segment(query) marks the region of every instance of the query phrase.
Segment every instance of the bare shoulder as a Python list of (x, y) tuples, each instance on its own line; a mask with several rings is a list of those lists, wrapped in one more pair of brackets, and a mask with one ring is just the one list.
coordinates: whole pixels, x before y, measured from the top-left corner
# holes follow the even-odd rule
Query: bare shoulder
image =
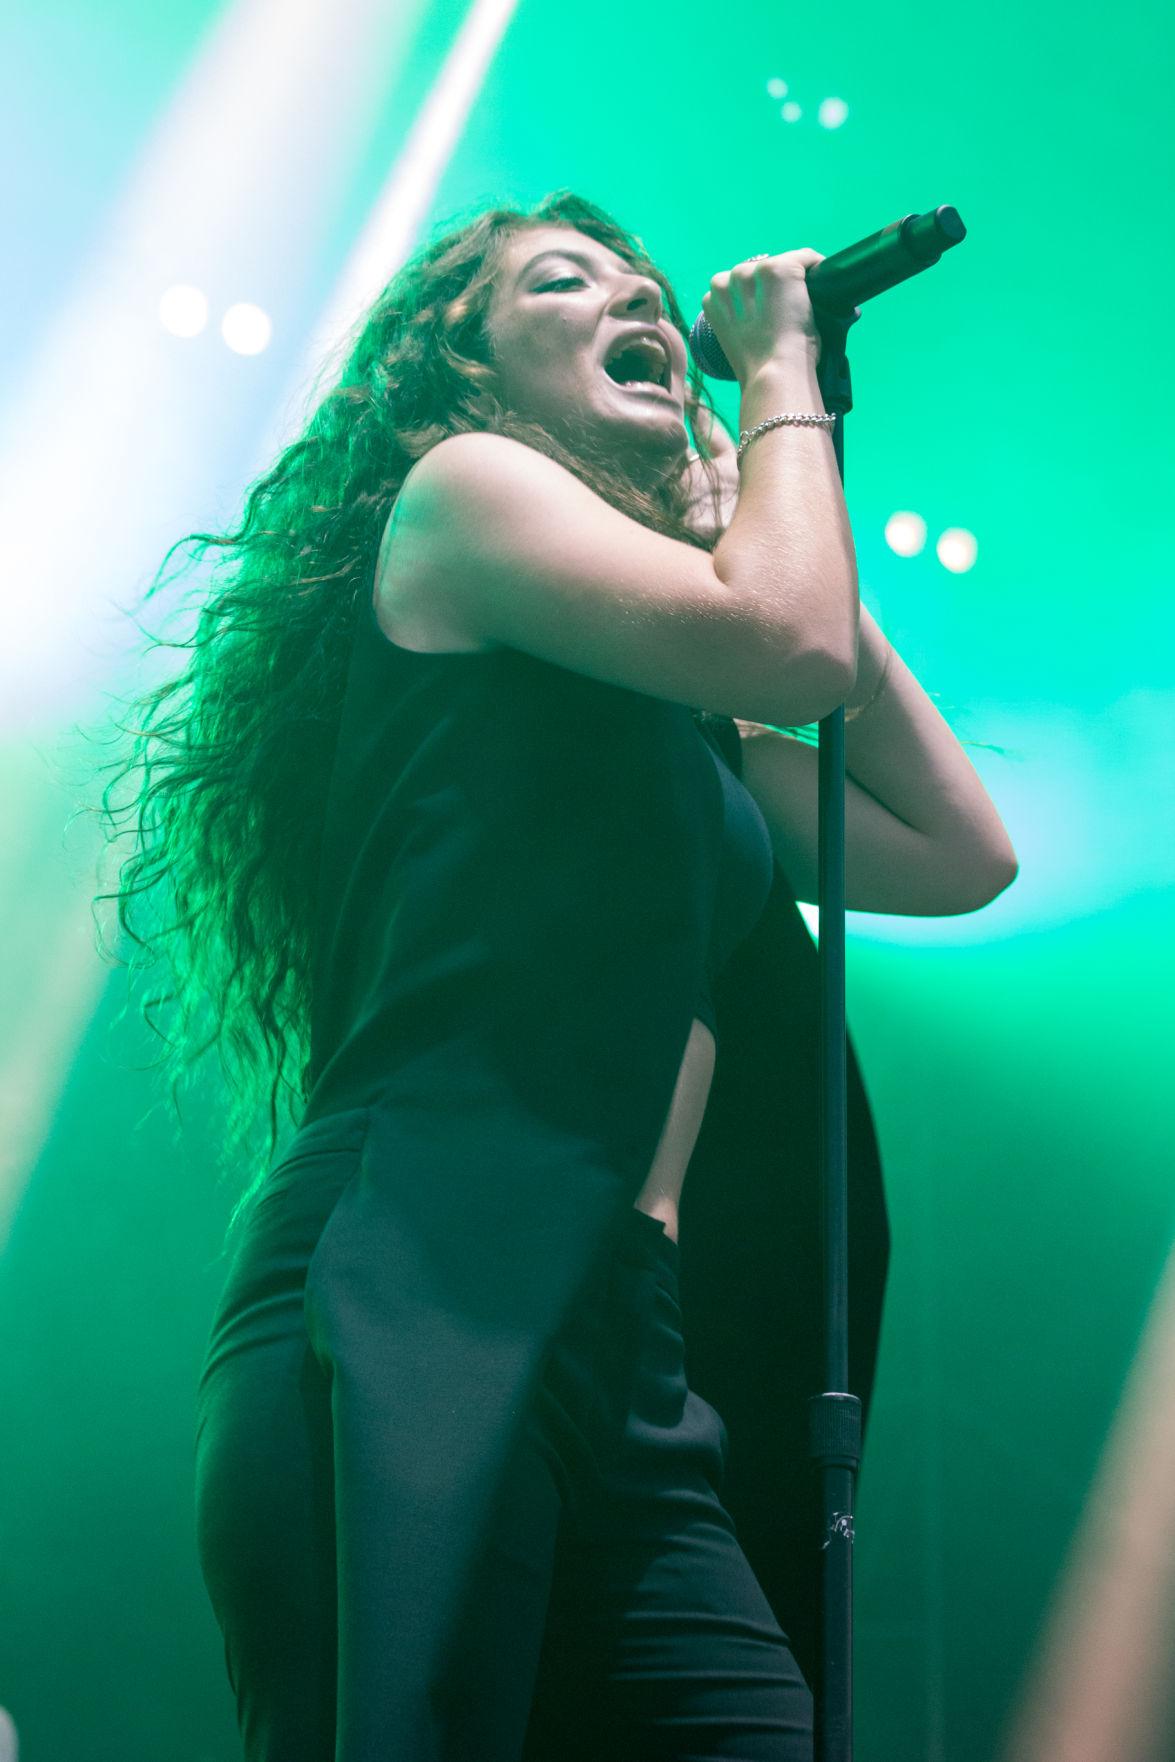
[(377, 559), (374, 604), (380, 627), (395, 645), (424, 652), (464, 652), (490, 650), (502, 646), (490, 633), (474, 631), (461, 609), (466, 599), (458, 576), (462, 573), (460, 556), (448, 556), (444, 590), (429, 579), (438, 552), (437, 531), (450, 532), (454, 522), (493, 495), (495, 476), (526, 471), (534, 450), (508, 437), (477, 431), (444, 437), (409, 468), (384, 527)]
[(661, 533), (627, 514), (550, 456), (507, 436), (478, 432), (444, 438), (412, 467), (402, 485), (381, 552), (380, 588), (383, 610), (408, 646), (442, 648), (509, 647), (622, 688), (724, 714), (764, 715), (799, 722), (826, 711), (836, 689), (827, 658), (797, 641), (786, 598), (731, 586), (716, 574), (710, 550)]
[[(426, 461), (451, 443), (447, 439), (410, 467), (385, 523), (376, 563), (373, 605), (378, 626), (393, 645), (421, 653), (484, 652), (500, 646), (490, 636), (478, 634), (463, 626), (459, 612), (459, 596), (420, 592), (419, 570), (412, 569), (412, 533), (416, 511), (407, 491), (413, 479), (419, 487), (419, 474)], [(453, 441), (461, 442), (499, 437), (474, 435), (449, 437)], [(430, 475), (438, 468), (434, 461)]]
[(570, 475), (545, 455), (513, 438), (484, 431), (473, 431), (447, 436), (438, 442), (410, 467), (397, 498), (397, 506), (406, 506), (409, 512), (421, 511), (437, 497), (465, 497), (505, 473), (532, 473), (536, 470)]

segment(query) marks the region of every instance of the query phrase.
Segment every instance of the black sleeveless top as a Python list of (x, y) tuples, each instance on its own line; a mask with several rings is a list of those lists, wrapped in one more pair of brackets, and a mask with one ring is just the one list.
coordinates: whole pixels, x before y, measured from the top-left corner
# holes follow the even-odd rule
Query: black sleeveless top
[(734, 951), (752, 930), (769, 898), (773, 877), (773, 851), (766, 823), (754, 798), (711, 744), (723, 792), (723, 833), (717, 897), (711, 927), (705, 974), (694, 1012), (718, 1035), (710, 984), (724, 971)]
[[(657, 837), (652, 777), (641, 798), (631, 787), (640, 770), (640, 728), (670, 714), (688, 725), (691, 711), (572, 672), (510, 648), (443, 652), (407, 650), (385, 636), (368, 592), (359, 605), (324, 840), (311, 1047), (311, 1115), (379, 1099), (382, 1079), (403, 1057), (419, 1057), (421, 1027), (439, 1050), (443, 1028), (487, 1040), (517, 1031), (524, 998), (561, 975), (569, 982), (550, 1026), (567, 1028), (577, 978), (564, 962), (579, 933), (595, 990), (609, 977), (599, 958), (607, 946), (617, 966), (625, 959), (624, 919), (645, 920), (654, 909), (654, 863), (641, 859), (641, 844)], [(758, 806), (737, 775), (740, 742), (732, 718), (694, 718), (699, 766), (713, 771), (721, 799), (720, 861), (693, 903), (710, 922), (703, 969), (694, 980), (695, 1013), (718, 1036), (711, 986), (755, 925), (771, 892), (774, 868), (771, 840)], [(629, 895), (586, 897), (590, 868), (602, 841), (632, 866)], [(683, 807), (665, 831), (659, 940), (676, 933), (685, 949), (690, 943), (667, 898), (681, 883), (670, 868), (669, 847), (686, 815)], [(693, 782), (713, 815), (704, 775)], [(657, 765), (655, 737), (644, 760)]]
[[(285, 1166), (298, 1179), (353, 1166), (307, 1272), (308, 1312), (327, 1337), (379, 1336), (382, 1373), (403, 1414), (382, 1439), (387, 1535), (418, 1533), (425, 1490), (435, 1541), (404, 1550), (396, 1572), (403, 1619), (394, 1637), (402, 1699), (423, 1722), (448, 1640), (449, 1586), (478, 1561), (486, 1517), (552, 1340), (623, 1231), (653, 1160), (694, 1018), (712, 980), (718, 1051), (708, 1104), (683, 1190), (679, 1244), (681, 1304), (691, 1387), (723, 1416), (732, 1444), (724, 1499), (753, 1569), (805, 1669), (818, 1637), (820, 1490), (808, 1460), (808, 1397), (822, 1387), (817, 953), (739, 770), (735, 722), (595, 680), (509, 648), (439, 655), (402, 649), (383, 636), (367, 592), (358, 611), (326, 805), (314, 924), (308, 1100)], [(847, 1049), (851, 1239), (849, 1387), (869, 1406), (889, 1240), (876, 1141), (850, 1038)]]

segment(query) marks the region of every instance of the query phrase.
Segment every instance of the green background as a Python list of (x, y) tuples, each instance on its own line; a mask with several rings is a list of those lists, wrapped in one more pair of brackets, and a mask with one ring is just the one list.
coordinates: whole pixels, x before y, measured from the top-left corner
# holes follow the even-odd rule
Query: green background
[[(873, 1430), (860, 1488), (857, 1552), (857, 1752), (860, 1762), (983, 1762), (995, 1755), (1060, 1580), (1173, 1237), (1170, 1046), (1173, 745), (1169, 285), (1170, 29), (1161, 10), (1043, 6), (948, 18), (937, 5), (841, 8), (825, 15), (767, 4), (612, 10), (522, 0), (429, 209), (430, 227), (474, 205), (571, 187), (612, 210), (665, 266), (690, 314), (716, 271), (757, 250), (839, 249), (907, 213), (953, 203), (969, 236), (933, 270), (866, 307), (849, 340), (856, 406), (846, 426), (847, 485), (863, 598), (960, 736), (991, 746), (967, 748), (1007, 826), (1022, 866), (1014, 886), (981, 914), (943, 920), (849, 915), (848, 1006), (886, 1166), (895, 1249)], [(48, 1133), (9, 1145), (11, 1233), (0, 1267), (0, 1699), (19, 1724), (24, 1762), (226, 1762), (239, 1752), (218, 1634), (199, 1579), (192, 1530), (192, 1399), (206, 1332), (225, 1268), (218, 1251), (231, 1197), (212, 1183), (214, 1094), (174, 1133), (145, 1070), (152, 1045), (140, 1028), (110, 1025), (124, 995), (120, 973), (98, 973), (84, 1019), (68, 1022)], [(45, 336), (218, 14), (197, 0), (93, 6), (45, 0), (7, 12), (0, 36), (0, 112), (17, 175), (1, 192), (10, 252), (0, 374), (14, 373)], [(213, 469), (179, 489), (164, 540), (230, 513), (311, 327), (461, 24), (463, 8), (443, 0), (380, 72), (383, 95), (328, 203), (303, 216), (293, 190), (264, 257), (242, 236), (240, 291), (275, 317), (267, 354), (242, 362), (210, 330), (177, 350), (178, 415), (199, 382), (222, 415)], [(19, 830), (0, 877), (15, 962), (54, 946), (88, 852), (61, 832), (72, 799), (55, 778), (46, 726), (3, 728), (7, 817)], [(899, 508), (921, 513), (930, 537), (919, 557), (893, 555), (884, 525)], [(976, 566), (954, 575), (936, 561), (934, 537), (956, 525), (977, 535)], [(32, 990), (13, 988), (5, 1041), (10, 1072)], [(231, 284), (234, 240), (214, 268), (194, 260), (183, 279)], [(765, 87), (782, 77), (803, 115), (789, 124)], [(821, 128), (816, 109), (830, 95), (849, 105), (843, 127)], [(286, 263), (279, 242), (307, 227), (316, 244)], [(292, 24), (255, 79), (299, 48)], [(46, 479), (68, 521), (72, 485)], [(140, 515), (127, 465), (127, 521)], [(62, 727), (90, 705), (63, 701)]]

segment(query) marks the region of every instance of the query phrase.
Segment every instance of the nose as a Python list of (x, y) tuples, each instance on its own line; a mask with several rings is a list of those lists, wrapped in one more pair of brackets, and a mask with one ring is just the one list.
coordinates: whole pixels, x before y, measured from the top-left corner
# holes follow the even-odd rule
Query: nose
[(659, 316), (663, 315), (665, 310), (660, 284), (650, 276), (637, 273), (627, 278), (627, 293), (620, 296), (625, 312), (637, 310), (652, 310)]

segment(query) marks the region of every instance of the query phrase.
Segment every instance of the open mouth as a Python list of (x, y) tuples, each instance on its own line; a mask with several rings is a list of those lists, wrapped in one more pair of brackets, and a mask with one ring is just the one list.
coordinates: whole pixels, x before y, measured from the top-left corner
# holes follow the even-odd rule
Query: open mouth
[(650, 335), (629, 340), (622, 339), (616, 343), (603, 365), (609, 378), (624, 389), (643, 392), (656, 392), (666, 396), (670, 395), (671, 371), (668, 353), (663, 343)]

